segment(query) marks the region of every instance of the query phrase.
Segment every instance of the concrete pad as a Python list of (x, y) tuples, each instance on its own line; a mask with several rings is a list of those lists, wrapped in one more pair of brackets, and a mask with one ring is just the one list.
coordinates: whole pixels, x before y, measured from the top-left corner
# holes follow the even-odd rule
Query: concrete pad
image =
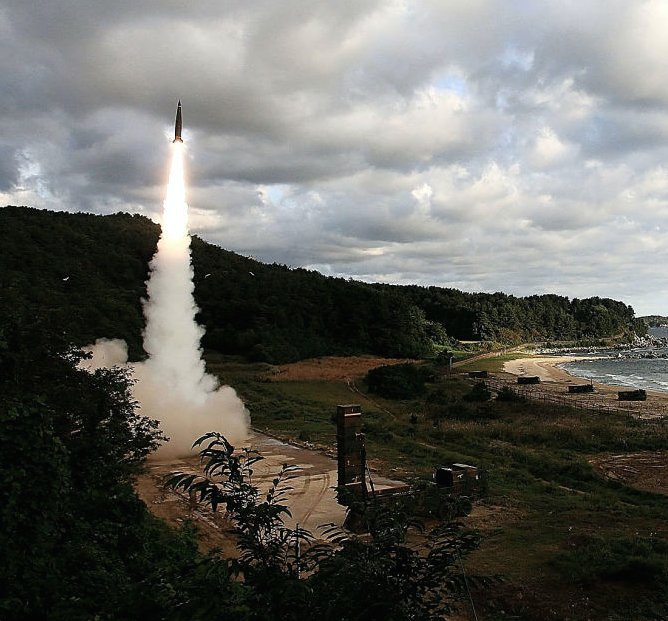
[[(286, 484), (294, 488), (287, 493), (286, 503), (292, 515), (284, 517), (286, 525), (292, 528), (297, 524), (317, 537), (320, 532), (319, 526), (332, 523), (342, 527), (347, 511), (336, 501), (337, 465), (335, 460), (322, 453), (286, 443), (259, 432), (251, 432), (248, 440), (241, 445), (259, 451), (263, 459), (253, 465), (252, 483), (264, 493), (268, 490), (283, 464), (295, 465), (301, 469), (293, 473), (297, 476)], [(185, 518), (192, 519), (195, 512), (200, 522), (208, 511), (202, 507), (196, 507), (184, 494), (164, 489), (163, 484), (168, 474), (175, 471), (200, 473), (199, 458), (194, 454), (188, 457), (166, 460), (151, 458), (148, 463), (149, 474), (140, 478), (139, 492), (142, 497), (155, 513), (172, 521), (179, 521)], [(378, 491), (404, 484), (379, 476), (373, 476), (374, 488)], [(202, 524), (206, 530), (216, 525)]]
[(254, 481), (262, 491), (267, 490), (284, 463), (298, 466), (302, 469), (295, 472), (296, 478), (287, 484), (295, 488), (288, 492), (287, 500), (292, 516), (285, 519), (286, 525), (293, 527), (298, 523), (300, 527), (310, 531), (316, 536), (319, 531), (318, 526), (328, 523), (333, 523), (341, 526), (345, 518), (345, 508), (337, 503), (335, 491), (337, 480), (337, 466), (336, 461), (322, 454), (285, 443), (260, 433), (253, 432), (251, 436), (249, 446), (261, 453), (264, 459), (254, 465)]

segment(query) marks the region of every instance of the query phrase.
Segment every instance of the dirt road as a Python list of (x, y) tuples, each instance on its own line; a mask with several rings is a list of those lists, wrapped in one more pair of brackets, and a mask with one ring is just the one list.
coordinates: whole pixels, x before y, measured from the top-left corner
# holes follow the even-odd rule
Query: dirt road
[(409, 359), (398, 359), (355, 356), (351, 357), (322, 357), (274, 367), (272, 371), (265, 376), (273, 381), (312, 380), (346, 380), (350, 378), (357, 378), (365, 375), (369, 370), (380, 366), (397, 364), (417, 361)]

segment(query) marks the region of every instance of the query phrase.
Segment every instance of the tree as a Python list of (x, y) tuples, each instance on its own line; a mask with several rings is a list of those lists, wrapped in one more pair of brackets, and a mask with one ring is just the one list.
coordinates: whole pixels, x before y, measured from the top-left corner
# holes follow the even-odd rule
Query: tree
[(425, 381), (429, 379), (430, 374), (427, 369), (412, 363), (403, 363), (405, 364), (386, 365), (372, 369), (367, 374), (367, 379), (369, 391), (377, 393), (386, 398), (393, 399), (411, 399), (421, 396), (426, 392)]
[(133, 491), (132, 482), (142, 467), (143, 458), (161, 441), (155, 422), (137, 414), (127, 374), (119, 369), (103, 370), (91, 374), (76, 365), (84, 357), (36, 319), (27, 323), (10, 312), (0, 317), (0, 511), (0, 618), (4, 620), (43, 618), (66, 620), (136, 618), (148, 613), (153, 618), (169, 616), (183, 601), (195, 599), (192, 593), (186, 594), (192, 577), (199, 572), (200, 560), (192, 533), (172, 531), (152, 517)]
[(477, 382), (472, 388), (470, 392), (463, 397), (465, 401), (472, 402), (484, 402), (489, 401), (492, 397), (492, 393), (488, 388), (485, 382)]
[[(324, 355), (374, 354), (395, 357), (418, 358), (433, 354), (433, 345), (447, 345), (447, 339), (492, 340), (510, 343), (537, 338), (570, 339), (585, 336), (609, 336), (641, 328), (635, 322), (632, 308), (609, 299), (572, 300), (562, 296), (546, 295), (519, 298), (501, 293), (469, 293), (443, 288), (362, 283), (277, 264), (268, 265), (212, 245), (193, 236), (192, 251), (196, 303), (200, 309), (198, 320), (206, 329), (203, 346), (223, 353), (238, 354), (275, 364)], [(155, 251), (160, 228), (143, 216), (124, 214), (106, 216), (78, 213), (53, 212), (22, 207), (0, 208), (0, 227), (3, 231), (3, 260), (0, 264), (0, 290), (13, 299), (12, 306), (24, 309), (28, 316), (51, 316), (52, 325), (79, 346), (101, 337), (122, 338), (128, 343), (131, 360), (143, 357), (141, 333), (143, 325), (141, 298), (145, 296), (148, 264)]]

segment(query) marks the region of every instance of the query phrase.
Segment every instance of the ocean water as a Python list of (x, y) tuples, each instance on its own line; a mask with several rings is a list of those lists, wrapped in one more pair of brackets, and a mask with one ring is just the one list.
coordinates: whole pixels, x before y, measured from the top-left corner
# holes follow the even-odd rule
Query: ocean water
[[(650, 353), (657, 357), (649, 358), (636, 358), (618, 357), (619, 351), (606, 351), (596, 352), (603, 358), (592, 360), (583, 359), (559, 365), (565, 370), (572, 375), (605, 384), (643, 389), (651, 391), (668, 393), (668, 348), (642, 349), (638, 348), (621, 354), (642, 355)], [(668, 328), (650, 328), (650, 334), (659, 337), (668, 337)]]

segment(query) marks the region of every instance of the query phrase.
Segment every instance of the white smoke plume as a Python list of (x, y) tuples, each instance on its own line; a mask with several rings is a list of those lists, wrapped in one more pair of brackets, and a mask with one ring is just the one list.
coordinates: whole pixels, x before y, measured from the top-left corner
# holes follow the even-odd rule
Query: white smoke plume
[[(190, 241), (183, 169), (182, 143), (176, 142), (167, 195), (163, 207), (162, 231), (157, 250), (150, 264), (151, 273), (147, 285), (148, 299), (143, 301), (146, 324), (144, 335), (144, 348), (149, 356), (146, 361), (132, 365), (135, 382), (132, 393), (140, 404), (141, 414), (160, 421), (161, 430), (171, 439), (156, 452), (159, 458), (188, 455), (195, 440), (208, 431), (219, 431), (234, 444), (248, 439), (249, 414), (231, 386), (219, 386), (218, 379), (207, 373), (200, 346), (204, 330), (194, 321), (197, 310), (194, 299), (193, 271), (190, 258)], [(85, 362), (87, 368), (93, 369), (102, 366), (124, 365), (127, 360), (127, 347), (123, 341), (99, 339), (94, 346), (87, 347), (93, 354), (93, 359)]]

